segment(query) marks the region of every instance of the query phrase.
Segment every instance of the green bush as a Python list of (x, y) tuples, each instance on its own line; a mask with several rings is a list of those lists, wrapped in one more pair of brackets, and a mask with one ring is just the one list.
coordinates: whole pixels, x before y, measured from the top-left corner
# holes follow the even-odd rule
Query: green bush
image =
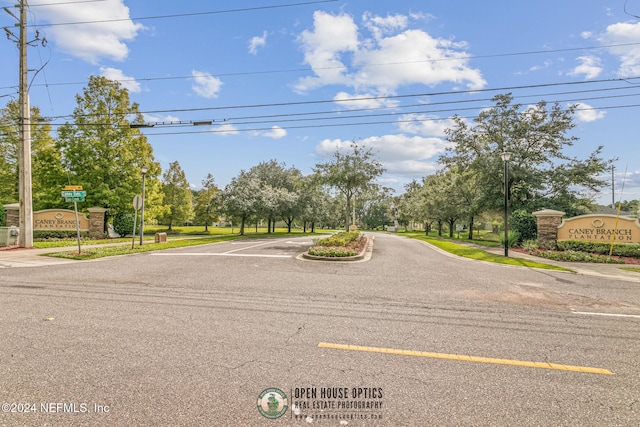
[[(513, 230), (509, 230), (508, 235), (508, 239), (507, 237), (509, 247), (517, 247), (521, 240), (518, 232)], [(500, 242), (504, 245), (504, 233), (505, 232), (501, 233), (501, 238)]]
[(346, 246), (358, 239), (360, 236), (360, 231), (352, 231), (350, 232), (340, 232), (333, 235), (329, 237), (318, 240), (318, 245), (323, 246)]
[(530, 253), (534, 253), (538, 248), (537, 240), (531, 239), (530, 240), (526, 240), (522, 242), (522, 245), (521, 245), (525, 252)]
[(518, 232), (519, 236), (518, 244), (519, 244), (526, 240), (537, 239), (537, 220), (532, 214), (523, 209), (519, 209), (512, 212), (509, 219), (510, 230)]
[[(73, 230), (33, 230), (33, 236), (34, 240), (39, 240), (62, 239), (71, 239), (77, 237), (77, 231)], [(88, 238), (88, 231), (81, 231), (80, 234), (81, 238)]]
[(537, 253), (538, 256), (549, 259), (559, 261), (582, 262), (603, 263), (620, 264), (624, 264), (624, 262), (605, 255), (596, 255), (589, 253), (569, 250), (564, 252), (546, 251), (541, 251)]
[(308, 253), (315, 256), (336, 257), (345, 257), (354, 256), (358, 255), (358, 250), (335, 246), (329, 247), (321, 246), (317, 246), (309, 249)]
[[(131, 213), (121, 212), (116, 214), (113, 220), (113, 228), (115, 232), (121, 237), (125, 237), (133, 232), (134, 221), (134, 217)], [(139, 224), (136, 224), (136, 233), (140, 232), (139, 231)]]
[[(557, 245), (559, 250), (564, 251), (572, 251), (585, 252), (595, 254), (608, 255), (611, 248), (611, 243), (584, 241), (571, 241), (567, 240), (565, 241), (558, 241)], [(628, 257), (640, 257), (640, 245), (636, 244), (614, 244), (612, 255)]]
[(0, 226), (6, 226), (6, 214), (4, 209), (1, 205), (0, 207)]

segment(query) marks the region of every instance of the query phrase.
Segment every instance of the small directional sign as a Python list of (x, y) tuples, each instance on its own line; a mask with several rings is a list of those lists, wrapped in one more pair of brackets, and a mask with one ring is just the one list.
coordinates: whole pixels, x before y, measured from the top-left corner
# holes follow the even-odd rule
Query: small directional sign
[(79, 197), (65, 197), (65, 202), (83, 202), (85, 201), (85, 197), (81, 196), (77, 196)]
[(66, 185), (64, 188), (64, 190), (82, 190), (83, 188), (83, 186), (79, 185)]
[(62, 197), (68, 198), (69, 197), (75, 198), (76, 197), (86, 197), (86, 191), (81, 191), (83, 190), (78, 191), (76, 190), (73, 190), (69, 191), (62, 191), (61, 193)]

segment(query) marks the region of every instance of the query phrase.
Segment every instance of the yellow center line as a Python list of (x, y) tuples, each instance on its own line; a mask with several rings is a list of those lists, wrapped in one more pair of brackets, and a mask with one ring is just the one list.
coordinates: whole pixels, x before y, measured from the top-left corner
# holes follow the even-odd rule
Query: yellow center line
[(614, 373), (606, 369), (558, 364), (554, 363), (525, 361), (492, 358), (464, 355), (450, 354), (385, 348), (361, 346), (319, 342), (318, 348), (325, 348), (355, 351), (381, 353), (408, 356), (433, 358), (463, 361), (517, 366), (578, 372), (585, 373), (608, 375), (615, 375)]

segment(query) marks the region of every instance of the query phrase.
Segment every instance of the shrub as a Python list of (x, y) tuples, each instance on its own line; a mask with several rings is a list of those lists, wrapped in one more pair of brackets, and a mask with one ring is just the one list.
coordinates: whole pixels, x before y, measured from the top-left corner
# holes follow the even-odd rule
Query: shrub
[(509, 221), (510, 229), (519, 233), (519, 240), (517, 243), (519, 244), (526, 240), (537, 239), (537, 220), (532, 214), (522, 209), (512, 211)]
[(357, 249), (353, 249), (344, 247), (334, 246), (329, 247), (321, 246), (316, 246), (309, 249), (308, 253), (315, 256), (336, 257), (344, 257), (355, 256), (359, 253)]
[[(116, 214), (113, 220), (113, 228), (115, 232), (121, 237), (125, 237), (133, 232), (134, 217), (131, 213), (121, 212)], [(139, 223), (136, 226), (136, 234), (139, 230)]]
[(531, 240), (526, 240), (522, 243), (522, 247), (526, 253), (535, 253), (538, 248), (537, 240), (529, 239)]
[[(518, 232), (513, 230), (509, 230), (508, 235), (507, 242), (509, 247), (517, 247), (520, 241), (520, 236)], [(504, 244), (504, 233), (501, 233), (501, 238), (500, 242)]]
[(0, 207), (0, 226), (6, 226), (6, 214), (4, 209), (1, 205)]
[[(591, 253), (595, 254), (608, 255), (611, 248), (611, 243), (584, 241), (567, 241), (557, 241), (558, 249), (562, 251), (575, 251)], [(628, 257), (640, 257), (640, 245), (636, 244), (614, 244), (612, 255)]]
[(329, 237), (318, 240), (318, 245), (323, 246), (346, 246), (360, 237), (360, 231), (352, 231), (350, 232), (343, 232), (337, 233)]
[[(77, 237), (77, 230), (33, 230), (33, 236), (34, 240), (62, 239), (71, 239)], [(80, 231), (81, 238), (88, 238), (88, 232), (86, 231)]]
[(624, 264), (624, 262), (605, 255), (596, 255), (584, 252), (569, 250), (564, 252), (546, 251), (541, 251), (537, 253), (538, 256), (549, 259), (559, 261), (582, 262), (604, 263), (619, 264)]

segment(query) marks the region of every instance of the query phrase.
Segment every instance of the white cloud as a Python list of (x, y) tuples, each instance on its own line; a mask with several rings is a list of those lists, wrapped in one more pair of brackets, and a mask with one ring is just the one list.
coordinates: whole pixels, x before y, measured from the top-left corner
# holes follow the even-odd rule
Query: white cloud
[(131, 93), (137, 93), (141, 92), (141, 87), (139, 83), (134, 78), (125, 75), (122, 70), (117, 69), (109, 67), (101, 67), (100, 72), (102, 76), (110, 80), (118, 82)]
[[(73, 4), (57, 3), (55, 5), (38, 7), (38, 19), (51, 23), (67, 23), (101, 21), (97, 23), (52, 26), (47, 29), (47, 38), (57, 44), (59, 48), (92, 64), (96, 64), (103, 58), (119, 61), (126, 59), (129, 53), (126, 43), (133, 40), (145, 26), (135, 23), (130, 19), (129, 8), (125, 6), (124, 0), (107, 0), (99, 2), (74, 2)], [(48, 3), (40, 0), (31, 0), (31, 6)]]
[(451, 119), (442, 119), (435, 116), (430, 116), (423, 114), (407, 114), (401, 116), (398, 123), (399, 128), (402, 132), (431, 137), (441, 137), (445, 136), (445, 129), (454, 127), (455, 125)]
[(606, 112), (598, 110), (588, 104), (582, 103), (578, 103), (576, 110), (575, 115), (578, 121), (585, 122), (592, 122), (604, 118)]
[(346, 92), (339, 92), (333, 99), (342, 107), (346, 109), (363, 109), (388, 108), (395, 108), (400, 102), (377, 96), (373, 94), (350, 94)]
[(416, 84), (434, 86), (444, 82), (450, 82), (471, 89), (481, 89), (486, 83), (479, 70), (468, 67), (469, 56), (465, 51), (467, 43), (455, 42), (449, 39), (435, 38), (421, 29), (407, 29), (409, 19), (400, 15), (381, 17), (365, 14), (363, 27), (374, 37), (367, 39), (360, 36), (360, 30), (350, 15), (333, 15), (319, 11), (314, 14), (314, 29), (301, 32), (299, 38), (305, 57), (305, 62), (311, 66), (315, 75), (302, 78), (296, 82), (294, 89), (301, 93), (326, 85), (344, 85), (365, 93), (391, 94), (401, 86)]
[(640, 74), (640, 23), (618, 23), (608, 26), (605, 31), (599, 38), (600, 42), (607, 45), (633, 44), (631, 45), (613, 47), (609, 48), (609, 52), (618, 58), (620, 62), (618, 73), (619, 77), (634, 77)]
[(595, 78), (599, 76), (603, 70), (600, 58), (593, 56), (581, 56), (576, 59), (581, 62), (569, 75), (574, 76), (584, 75), (585, 79), (591, 79)]
[(155, 116), (147, 114), (144, 114), (144, 118), (146, 122), (153, 123), (167, 123), (167, 124), (180, 122), (180, 118), (179, 118), (175, 116), (167, 115), (169, 116)]
[(401, 15), (388, 16), (385, 18), (372, 15), (368, 12), (366, 12), (363, 17), (364, 26), (373, 34), (374, 38), (379, 40), (383, 35), (392, 33), (395, 31), (402, 30), (406, 28), (408, 24), (408, 17)]
[(193, 70), (192, 75), (194, 78), (194, 82), (192, 85), (192, 89), (196, 94), (205, 98), (217, 98), (223, 84), (219, 78), (213, 76), (209, 73), (200, 71)]
[(249, 53), (256, 55), (259, 47), (264, 47), (266, 44), (267, 37), (267, 33), (268, 32), (264, 31), (262, 37), (256, 36), (252, 38), (251, 39), (249, 43)]
[[(400, 134), (371, 137), (358, 141), (359, 145), (371, 149), (375, 156), (387, 169), (387, 174), (418, 178), (433, 173), (437, 168), (437, 157), (442, 154), (447, 146), (446, 142), (439, 138), (427, 138), (419, 136), (410, 136)], [(316, 151), (319, 155), (326, 156), (333, 154), (337, 149), (341, 151), (349, 151), (352, 141), (337, 140), (324, 140), (316, 147)]]
[(214, 128), (215, 131), (217, 135), (225, 136), (238, 134), (240, 132), (233, 125), (228, 123), (225, 123), (221, 125)]
[(314, 31), (305, 30), (300, 35), (298, 39), (304, 49), (305, 62), (311, 65), (317, 77), (306, 77), (299, 80), (295, 87), (298, 92), (305, 92), (314, 88), (329, 84), (348, 84), (349, 80), (344, 74), (347, 69), (340, 59), (341, 52), (355, 52), (358, 48), (358, 29), (351, 17), (345, 15), (335, 16), (317, 10), (314, 14)]
[(273, 126), (271, 131), (265, 132), (254, 132), (253, 135), (256, 136), (261, 136), (274, 139), (280, 139), (286, 136), (288, 132), (284, 129), (278, 126)]

